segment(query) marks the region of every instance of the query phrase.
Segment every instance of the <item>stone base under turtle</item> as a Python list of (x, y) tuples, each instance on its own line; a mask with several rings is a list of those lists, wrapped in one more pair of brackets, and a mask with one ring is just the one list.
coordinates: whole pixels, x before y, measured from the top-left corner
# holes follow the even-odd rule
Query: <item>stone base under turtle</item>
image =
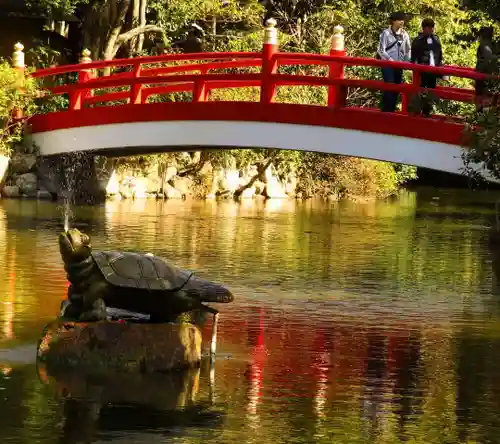
[(154, 324), (111, 322), (107, 321), (86, 323), (56, 320), (46, 327), (37, 351), (37, 358), (48, 368), (73, 368), (79, 371), (91, 373), (125, 372), (142, 373), (175, 370), (198, 367), (201, 361), (202, 336), (200, 330), (192, 324)]

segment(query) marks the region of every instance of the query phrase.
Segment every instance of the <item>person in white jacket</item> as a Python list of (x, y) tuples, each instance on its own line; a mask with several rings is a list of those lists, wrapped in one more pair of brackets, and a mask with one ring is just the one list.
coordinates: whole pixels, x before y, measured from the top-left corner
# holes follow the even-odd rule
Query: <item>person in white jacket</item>
[[(406, 14), (402, 12), (396, 12), (390, 15), (390, 26), (386, 29), (382, 31), (377, 52), (377, 57), (383, 60), (396, 61), (410, 61), (411, 53), (411, 44), (409, 36), (403, 27), (407, 18)], [(403, 70), (390, 67), (383, 67), (382, 72), (384, 82), (399, 84), (403, 83)], [(399, 94), (391, 91), (387, 91), (383, 93), (382, 111), (387, 112), (395, 112)]]

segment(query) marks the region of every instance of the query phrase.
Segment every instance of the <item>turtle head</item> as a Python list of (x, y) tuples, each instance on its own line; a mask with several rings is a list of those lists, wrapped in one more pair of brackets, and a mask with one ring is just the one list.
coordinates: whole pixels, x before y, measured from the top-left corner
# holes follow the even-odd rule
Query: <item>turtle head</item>
[(63, 232), (59, 236), (59, 246), (61, 255), (65, 263), (72, 262), (76, 262), (89, 257), (91, 252), (90, 237), (75, 228), (73, 228)]

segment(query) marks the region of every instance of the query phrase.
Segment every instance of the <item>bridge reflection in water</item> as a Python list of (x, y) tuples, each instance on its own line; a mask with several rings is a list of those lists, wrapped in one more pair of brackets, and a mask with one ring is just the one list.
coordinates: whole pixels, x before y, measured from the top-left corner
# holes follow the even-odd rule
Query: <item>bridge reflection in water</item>
[[(76, 218), (92, 234), (96, 248), (118, 248), (151, 251), (221, 282), (230, 283), (238, 298), (222, 310), (214, 387), (210, 393), (210, 370), (203, 367), (190, 412), (174, 412), (161, 395), (173, 391), (166, 379), (152, 382), (156, 390), (131, 390), (140, 383), (118, 384), (124, 390), (104, 393), (101, 381), (84, 379), (75, 372), (69, 382), (56, 374), (56, 383), (73, 389), (58, 395), (37, 380), (34, 365), (22, 366), (9, 363), (3, 367), (0, 382), (0, 438), (10, 442), (57, 443), (78, 405), (119, 396), (98, 410), (92, 439), (151, 442), (169, 439), (185, 442), (374, 442), (397, 442), (408, 440), (424, 443), (459, 442), (460, 438), (493, 443), (499, 431), (498, 355), (497, 310), (490, 304), (486, 254), (481, 242), (487, 231), (480, 226), (486, 223), (478, 213), (453, 215), (445, 202), (429, 205), (430, 198), (410, 194), (406, 200), (355, 205), (344, 203), (320, 206), (312, 203), (291, 202), (245, 205), (232, 203), (174, 202), (153, 203), (110, 202)], [(2, 202), (6, 235), (0, 238), (0, 264), (7, 276), (14, 271), (16, 280), (1, 280), (2, 300), (1, 322), (11, 330), (1, 330), (2, 347), (35, 341), (43, 324), (56, 313), (66, 285), (55, 241), (62, 220), (55, 204)], [(13, 313), (2, 309), (11, 297)], [(143, 424), (131, 424), (139, 417)], [(209, 326), (203, 337), (209, 338)]]

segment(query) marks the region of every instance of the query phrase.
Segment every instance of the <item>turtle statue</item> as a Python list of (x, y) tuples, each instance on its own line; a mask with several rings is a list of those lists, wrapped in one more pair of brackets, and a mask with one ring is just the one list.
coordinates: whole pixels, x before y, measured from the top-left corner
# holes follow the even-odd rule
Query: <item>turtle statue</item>
[(182, 315), (189, 312), (198, 311), (214, 314), (214, 328), (218, 311), (203, 303), (231, 303), (234, 298), (232, 293), (224, 287), (200, 278), (188, 271), (175, 267), (162, 258), (151, 254), (117, 251), (93, 251), (89, 236), (74, 228), (61, 233), (59, 237), (59, 248), (70, 285), (68, 289), (68, 300), (63, 302), (61, 310), (61, 317), (77, 321), (91, 321), (108, 320), (110, 316), (110, 307), (117, 313), (134, 313), (136, 321), (142, 317), (144, 322), (177, 322)]

